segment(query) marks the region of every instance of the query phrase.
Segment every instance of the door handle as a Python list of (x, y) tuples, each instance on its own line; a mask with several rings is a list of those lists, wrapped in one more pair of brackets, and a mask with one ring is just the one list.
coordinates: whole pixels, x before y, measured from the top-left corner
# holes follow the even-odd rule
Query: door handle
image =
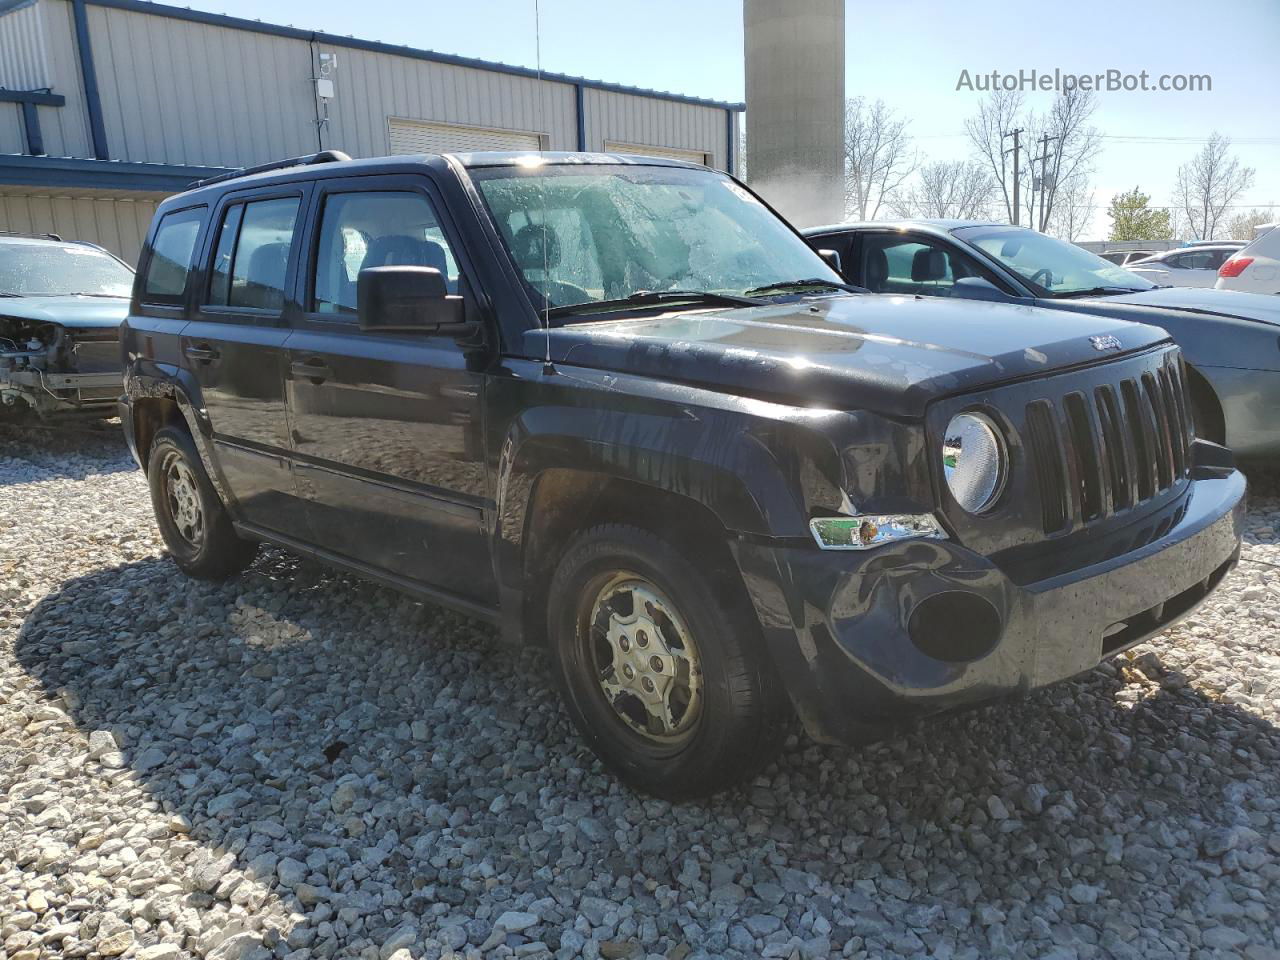
[(220, 351), (212, 347), (207, 343), (201, 343), (197, 345), (187, 345), (184, 349), (184, 353), (188, 358), (206, 363), (208, 363), (220, 357)]
[(318, 384), (333, 376), (332, 370), (322, 361), (318, 359), (310, 359), (305, 361), (295, 361), (291, 363), (290, 368), (291, 373), (294, 377), (308, 379), (313, 383)]

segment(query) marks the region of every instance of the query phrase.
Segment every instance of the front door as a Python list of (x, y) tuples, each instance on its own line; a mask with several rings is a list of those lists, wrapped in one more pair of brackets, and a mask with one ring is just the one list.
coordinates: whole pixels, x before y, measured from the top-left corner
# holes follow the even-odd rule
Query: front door
[(298, 487), (308, 499), (312, 540), (321, 548), (353, 562), (482, 603), (492, 601), (495, 589), (481, 517), (488, 499), (482, 444), (483, 373), (474, 368), (473, 356), (447, 336), (362, 331), (356, 323), (356, 284), (360, 269), (373, 266), (408, 265), (435, 267), (445, 275), (451, 292), (461, 292), (474, 312), (457, 244), (428, 180), (420, 175), (331, 180), (318, 185), (310, 217), (309, 265), (298, 290), (303, 311), (287, 344), (286, 390)]
[(290, 446), (283, 394), (284, 342), (288, 335), (286, 291), (296, 264), (301, 214), (308, 186), (292, 184), (284, 188), (229, 194), (215, 211), (192, 321), (182, 332), (183, 360), (200, 384), (213, 435), (217, 463), (235, 503), (237, 518), (272, 531), (294, 536), (306, 532), (305, 506), (297, 496), (290, 464)]

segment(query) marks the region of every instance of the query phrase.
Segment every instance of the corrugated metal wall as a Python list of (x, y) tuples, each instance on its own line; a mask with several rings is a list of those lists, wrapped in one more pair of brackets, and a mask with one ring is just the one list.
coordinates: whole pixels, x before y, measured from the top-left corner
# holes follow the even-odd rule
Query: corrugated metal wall
[(99, 244), (132, 264), (137, 262), (143, 240), (160, 198), (155, 196), (121, 198), (108, 196), (58, 195), (19, 192), (20, 188), (0, 187), (0, 231), (31, 233), (54, 233), (68, 239), (85, 240)]
[(714, 168), (725, 169), (727, 141), (726, 111), (720, 108), (662, 100), (642, 96), (587, 88), (584, 92), (587, 149), (603, 150), (605, 141), (617, 141), (630, 144), (672, 147), (710, 154)]
[(237, 167), (316, 151), (317, 147), (309, 45), (304, 41), (90, 5), (88, 14), (108, 142), (113, 159)]
[(0, 16), (0, 87), (23, 90), (40, 88), (50, 85), (46, 60), (42, 21), (38, 5), (34, 4), (20, 7)]
[(318, 50), (337, 54), (337, 66), (332, 75), (337, 94), (329, 104), (330, 121), (324, 147), (342, 149), (354, 156), (379, 156), (389, 152), (389, 116), (545, 135), (549, 150), (572, 150), (576, 148), (575, 89), (570, 85), (390, 55), (347, 48), (320, 46)]

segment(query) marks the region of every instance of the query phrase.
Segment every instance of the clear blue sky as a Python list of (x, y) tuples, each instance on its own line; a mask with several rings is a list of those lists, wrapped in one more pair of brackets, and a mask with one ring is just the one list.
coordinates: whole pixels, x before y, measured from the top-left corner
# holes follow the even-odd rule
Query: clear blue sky
[[(1203, 138), (1216, 129), (1236, 140), (1239, 159), (1257, 169), (1256, 185), (1244, 199), (1247, 204), (1280, 204), (1280, 0), (1234, 0), (1214, 5), (1200, 0), (1163, 0), (1159, 4), (1088, 0), (1046, 3), (982, 0), (886, 3), (849, 0), (846, 14), (847, 94), (881, 98), (912, 121), (909, 128), (928, 159), (959, 159), (968, 155), (962, 120), (975, 109), (980, 94), (954, 90), (960, 71), (1037, 69), (1092, 73), (1112, 68), (1128, 72), (1210, 74), (1214, 85), (1211, 93), (1101, 93), (1094, 123), (1108, 137)], [(730, 101), (744, 98), (741, 0), (540, 0), (542, 68), (546, 70)], [(534, 0), (398, 3), (387, 0), (193, 0), (202, 9), (527, 66), (535, 66)], [(1107, 138), (1094, 179), (1101, 208), (1118, 191), (1140, 185), (1158, 204), (1171, 203), (1176, 167), (1197, 151), (1199, 144), (1164, 140), (1148, 144)], [(1100, 210), (1091, 232), (1101, 236), (1110, 222)], [(1051, 95), (1038, 93), (1035, 102), (1046, 106)]]

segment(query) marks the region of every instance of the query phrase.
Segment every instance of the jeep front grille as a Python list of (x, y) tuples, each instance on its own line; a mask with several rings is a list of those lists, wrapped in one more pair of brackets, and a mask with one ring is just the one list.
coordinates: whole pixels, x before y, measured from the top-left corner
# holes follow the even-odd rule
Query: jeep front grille
[(1185, 373), (1179, 353), (1170, 350), (1161, 361), (1134, 375), (1048, 399), (1040, 397), (1027, 404), (1025, 424), (1028, 455), (1038, 488), (1042, 529), (1046, 535), (1084, 526), (1139, 505), (1169, 490), (1189, 475), (1191, 432)]

